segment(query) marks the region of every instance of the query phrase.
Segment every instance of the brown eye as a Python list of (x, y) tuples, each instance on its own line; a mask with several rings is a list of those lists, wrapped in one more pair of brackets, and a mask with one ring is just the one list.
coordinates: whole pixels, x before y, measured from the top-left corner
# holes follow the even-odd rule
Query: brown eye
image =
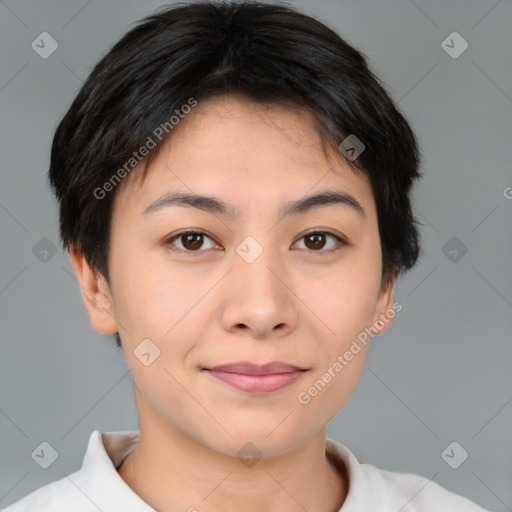
[[(313, 252), (328, 253), (339, 248), (348, 244), (347, 242), (338, 236), (332, 233), (327, 232), (315, 231), (303, 236), (300, 241), (304, 240), (306, 248)], [(330, 246), (327, 250), (322, 250), (329, 244), (325, 241), (329, 239), (329, 238), (334, 239), (336, 243)]]
[[(204, 233), (197, 231), (188, 231), (177, 234), (166, 241), (166, 245), (172, 245), (171, 250), (182, 251), (180, 252), (197, 253), (204, 252), (204, 248), (205, 240), (214, 241)], [(212, 243), (211, 247), (205, 247), (207, 249), (217, 246), (213, 243)]]

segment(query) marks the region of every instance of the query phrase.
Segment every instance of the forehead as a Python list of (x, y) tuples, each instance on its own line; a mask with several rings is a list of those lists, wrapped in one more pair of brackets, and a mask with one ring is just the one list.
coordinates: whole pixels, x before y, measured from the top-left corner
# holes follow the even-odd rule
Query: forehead
[(144, 179), (141, 168), (135, 168), (124, 178), (116, 192), (115, 204), (122, 208), (129, 206), (133, 213), (142, 214), (147, 205), (166, 192), (175, 191), (223, 196), (228, 203), (238, 205), (237, 211), (243, 211), (245, 205), (263, 201), (268, 205), (273, 200), (282, 202), (325, 188), (345, 191), (358, 197), (359, 202), (374, 203), (368, 176), (355, 172), (336, 150), (322, 145), (312, 114), (302, 109), (258, 104), (241, 97), (229, 96), (218, 97), (201, 102), (175, 126), (170, 136), (165, 139), (157, 156), (150, 165)]

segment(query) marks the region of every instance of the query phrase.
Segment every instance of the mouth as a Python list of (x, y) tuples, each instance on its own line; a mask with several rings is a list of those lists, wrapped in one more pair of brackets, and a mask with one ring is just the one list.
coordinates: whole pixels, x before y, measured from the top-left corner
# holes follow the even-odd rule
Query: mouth
[(209, 368), (200, 369), (213, 377), (238, 389), (246, 392), (255, 393), (270, 393), (276, 391), (285, 387), (297, 380), (309, 370), (278, 361), (262, 365), (256, 365), (252, 363), (243, 361), (229, 364), (219, 365)]

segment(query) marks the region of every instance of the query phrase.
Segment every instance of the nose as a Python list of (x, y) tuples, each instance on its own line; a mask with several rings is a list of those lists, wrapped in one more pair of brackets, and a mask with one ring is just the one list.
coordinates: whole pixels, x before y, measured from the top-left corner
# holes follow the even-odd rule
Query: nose
[(256, 258), (250, 257), (246, 258), (242, 249), (249, 247), (249, 252), (255, 250), (255, 246), (241, 244), (233, 259), (233, 265), (223, 284), (223, 295), (221, 309), (221, 319), (223, 327), (226, 331), (252, 337), (263, 340), (276, 338), (287, 335), (296, 328), (298, 317), (297, 305), (300, 301), (293, 292), (293, 285), (291, 276), (277, 256), (270, 248), (260, 251)]

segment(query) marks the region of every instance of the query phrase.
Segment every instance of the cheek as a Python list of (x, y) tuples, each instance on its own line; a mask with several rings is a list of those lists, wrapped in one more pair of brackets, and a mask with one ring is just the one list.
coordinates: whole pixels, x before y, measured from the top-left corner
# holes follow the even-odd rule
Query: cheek
[[(123, 335), (124, 352), (134, 380), (144, 397), (164, 416), (170, 413), (165, 406), (172, 402), (176, 407), (187, 407), (187, 397), (179, 383), (185, 381), (187, 368), (183, 367), (183, 361), (204, 333), (204, 326), (200, 322), (200, 299), (207, 291), (206, 285), (189, 285), (191, 280), (185, 280), (178, 274), (153, 265), (145, 265), (119, 288), (122, 293), (122, 299), (117, 310), (120, 315), (120, 319), (129, 331)], [(146, 366), (141, 358), (141, 353), (150, 352), (150, 364)]]
[(147, 335), (151, 334), (160, 338), (167, 331), (186, 313), (187, 295), (193, 293), (189, 287), (184, 287), (183, 278), (167, 264), (158, 252), (136, 250), (137, 243), (118, 243), (113, 268), (115, 283), (116, 312), (120, 321), (126, 325), (126, 329), (131, 334), (136, 331), (140, 334)]
[(371, 325), (372, 320), (375, 310), (376, 300), (370, 290), (357, 287), (356, 289), (352, 289), (350, 294), (339, 302), (339, 311), (342, 311), (342, 315), (338, 312), (337, 316), (335, 316), (336, 320), (335, 328), (338, 332), (343, 333), (344, 342), (355, 339), (359, 334), (363, 330)]
[(320, 284), (316, 282), (316, 287), (318, 291), (315, 295), (309, 294), (315, 301), (315, 310), (319, 312), (319, 316), (330, 329), (331, 333), (337, 341), (337, 347), (358, 335), (360, 331), (367, 327), (371, 324), (375, 310), (380, 282), (380, 273), (375, 271), (375, 262), (360, 258), (358, 263), (349, 263)]
[(160, 349), (164, 348), (161, 342), (164, 336), (182, 316), (183, 303), (178, 300), (179, 294), (175, 293), (176, 284), (169, 279), (166, 282), (153, 265), (146, 263), (142, 264), (139, 257), (133, 250), (125, 253), (122, 258), (117, 258), (112, 279), (115, 315), (127, 357), (133, 357), (133, 352), (143, 340), (150, 339)]
[(316, 296), (316, 308), (320, 313), (320, 317), (323, 322), (321, 330), (315, 336), (315, 345), (311, 347), (311, 354), (315, 354), (315, 371), (300, 390), (302, 394), (298, 395), (297, 399), (304, 412), (312, 417), (321, 417), (328, 421), (333, 418), (349, 398), (355, 389), (363, 371), (369, 346), (370, 338), (365, 330), (370, 327), (375, 308), (375, 277), (354, 272), (352, 275), (348, 273), (334, 284), (322, 288), (323, 293)]

